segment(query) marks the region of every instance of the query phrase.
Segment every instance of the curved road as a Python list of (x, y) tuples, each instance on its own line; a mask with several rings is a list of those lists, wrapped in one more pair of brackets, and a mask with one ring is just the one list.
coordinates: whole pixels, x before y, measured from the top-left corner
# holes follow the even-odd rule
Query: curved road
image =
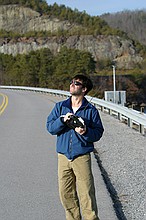
[[(0, 90), (0, 219), (5, 220), (65, 220), (64, 211), (60, 203), (58, 192), (57, 177), (57, 155), (55, 151), (55, 145), (56, 137), (49, 134), (46, 130), (46, 120), (49, 113), (53, 107), (55, 102), (60, 99), (52, 96), (29, 92), (5, 90)], [(93, 156), (93, 172), (95, 177), (95, 181), (99, 211), (100, 220), (115, 220), (117, 219), (113, 208), (111, 200), (103, 181), (95, 158)]]

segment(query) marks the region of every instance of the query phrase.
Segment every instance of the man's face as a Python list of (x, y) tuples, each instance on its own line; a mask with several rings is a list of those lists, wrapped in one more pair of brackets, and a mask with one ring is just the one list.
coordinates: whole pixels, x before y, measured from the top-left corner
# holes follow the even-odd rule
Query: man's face
[(70, 94), (72, 95), (76, 95), (76, 96), (84, 94), (83, 93), (83, 92), (82, 89), (83, 91), (83, 86), (82, 82), (78, 79), (75, 80), (74, 78), (70, 83)]

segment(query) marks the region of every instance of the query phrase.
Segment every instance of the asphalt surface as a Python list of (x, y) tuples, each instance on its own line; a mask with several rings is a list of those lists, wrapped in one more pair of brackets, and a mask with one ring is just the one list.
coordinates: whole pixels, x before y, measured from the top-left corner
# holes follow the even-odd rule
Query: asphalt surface
[[(46, 120), (49, 113), (55, 104), (60, 99), (55, 97), (31, 92), (4, 90), (0, 89), (0, 93), (7, 95), (8, 99), (8, 104), (4, 111), (0, 116), (0, 220), (65, 220), (65, 214), (59, 199), (58, 191), (57, 172), (57, 154), (55, 150), (56, 137), (49, 134), (46, 129)], [(96, 191), (99, 214), (100, 220), (116, 220), (117, 218), (114, 210), (112, 201), (103, 180), (96, 159), (92, 153), (92, 162)], [(2, 107), (3, 98), (1, 94), (0, 97), (0, 107)]]

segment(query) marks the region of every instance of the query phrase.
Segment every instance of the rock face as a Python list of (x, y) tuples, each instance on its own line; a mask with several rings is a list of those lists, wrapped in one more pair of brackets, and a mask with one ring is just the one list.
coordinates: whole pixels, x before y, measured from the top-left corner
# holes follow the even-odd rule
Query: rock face
[(49, 16), (41, 16), (41, 14), (30, 9), (31, 8), (20, 7), (16, 5), (8, 5), (6, 6), (0, 6), (0, 29), (3, 29), (7, 31), (14, 31), (23, 34), (30, 31), (48, 31), (53, 32), (58, 30), (64, 30), (71, 29), (75, 26), (66, 21), (60, 21), (57, 19), (50, 19)]
[[(54, 36), (56, 37), (37, 38), (33, 37), (29, 38), (23, 37), (15, 39), (3, 38), (0, 39), (0, 53), (16, 55), (19, 54), (28, 53), (33, 50), (37, 50), (43, 48), (49, 48), (54, 55), (59, 51), (62, 46), (67, 46), (68, 48), (72, 48), (87, 51), (91, 53), (96, 60), (105, 59), (116, 60), (119, 68), (124, 67), (128, 69), (133, 68), (134, 64), (142, 62), (142, 57), (137, 53), (132, 41), (124, 39), (118, 36), (105, 36), (101, 35), (97, 36), (89, 35), (82, 35), (80, 36), (60, 37)], [(42, 16), (38, 13), (28, 8), (20, 7), (13, 5), (6, 6), (0, 6), (0, 29), (8, 31), (14, 31), (23, 34), (30, 31), (47, 31), (54, 32), (58, 30), (71, 30), (78, 27), (74, 24), (71, 24), (67, 21), (60, 21), (57, 19), (52, 19), (47, 16)]]

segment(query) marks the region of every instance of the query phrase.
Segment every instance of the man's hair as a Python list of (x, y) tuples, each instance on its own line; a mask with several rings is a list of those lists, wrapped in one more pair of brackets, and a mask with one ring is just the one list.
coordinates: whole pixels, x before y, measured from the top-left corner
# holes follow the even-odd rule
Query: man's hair
[(85, 75), (79, 74), (78, 74), (74, 76), (73, 79), (78, 80), (80, 80), (82, 82), (83, 86), (84, 89), (86, 86), (87, 89), (85, 93), (86, 96), (87, 94), (91, 89), (92, 91), (93, 85), (93, 84), (90, 78)]

